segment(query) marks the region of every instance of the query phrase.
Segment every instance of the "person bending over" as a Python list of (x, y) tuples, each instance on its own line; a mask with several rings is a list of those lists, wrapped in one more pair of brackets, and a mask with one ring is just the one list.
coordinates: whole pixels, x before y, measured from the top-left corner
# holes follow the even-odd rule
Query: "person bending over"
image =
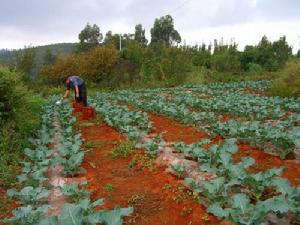
[(77, 103), (81, 103), (84, 105), (82, 106), (87, 106), (87, 93), (85, 85), (84, 80), (78, 76), (69, 76), (65, 81), (67, 90), (66, 90), (64, 95), (63, 98), (67, 98), (69, 96), (71, 87), (73, 90), (74, 88), (75, 94), (75, 100)]

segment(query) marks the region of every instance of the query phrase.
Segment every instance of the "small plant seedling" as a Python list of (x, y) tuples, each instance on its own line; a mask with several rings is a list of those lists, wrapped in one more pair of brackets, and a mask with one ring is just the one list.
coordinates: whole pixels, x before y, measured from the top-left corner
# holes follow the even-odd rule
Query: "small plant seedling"
[(107, 183), (104, 188), (106, 192), (110, 193), (114, 192), (115, 188), (113, 185), (114, 184), (108, 183)]
[(87, 149), (94, 148), (100, 148), (106, 144), (108, 142), (100, 140), (98, 141), (87, 141), (83, 143), (83, 148), (87, 150)]
[(133, 195), (128, 201), (129, 206), (130, 205), (134, 205), (141, 201), (142, 200), (144, 196), (139, 194), (135, 194), (137, 195)]
[(135, 167), (137, 163), (137, 160), (134, 158), (129, 162), (128, 167), (129, 168), (131, 169)]
[(113, 158), (125, 158), (133, 152), (135, 147), (135, 143), (131, 141), (126, 141), (128, 142), (122, 143), (113, 149), (111, 154)]
[(206, 214), (207, 215), (203, 215), (201, 218), (201, 220), (206, 221), (206, 222), (210, 221), (210, 219), (208, 215)]
[(171, 165), (172, 170), (175, 172), (176, 176), (179, 176), (177, 177), (182, 178), (184, 175), (185, 170), (184, 166), (178, 165)]
[(115, 190), (115, 187), (112, 185), (114, 184), (108, 183), (104, 186), (104, 189), (108, 194), (109, 199), (112, 199), (112, 194)]
[(187, 216), (191, 214), (193, 210), (191, 207), (183, 207), (181, 213), (180, 212), (181, 216)]
[(148, 155), (144, 155), (138, 158), (140, 159), (137, 160), (141, 161), (142, 165), (143, 170), (144, 169), (147, 169), (152, 172), (154, 169), (154, 160), (152, 156)]
[(164, 183), (163, 190), (169, 190), (173, 187), (169, 184), (167, 182), (165, 185)]

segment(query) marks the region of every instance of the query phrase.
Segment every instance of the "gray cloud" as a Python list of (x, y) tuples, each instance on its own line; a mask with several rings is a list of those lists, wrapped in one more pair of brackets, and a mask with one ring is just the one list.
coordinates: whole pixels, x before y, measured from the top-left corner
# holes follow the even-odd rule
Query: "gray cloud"
[(103, 33), (111, 29), (114, 33), (123, 32), (133, 32), (136, 24), (141, 23), (146, 29), (148, 33), (154, 22), (155, 18), (168, 14), (172, 15), (175, 22), (175, 26), (179, 32), (185, 33), (208, 28), (237, 25), (245, 23), (276, 22), (290, 21), (294, 22), (298, 22), (300, 18), (300, 1), (296, 0), (212, 0), (208, 1), (202, 0), (121, 0), (117, 1), (97, 0), (2, 0), (0, 10), (0, 28), (2, 32), (0, 38), (0, 48), (3, 47), (3, 43), (13, 45), (14, 35), (16, 42), (20, 41), (20, 37), (27, 41), (31, 39), (33, 43), (46, 42), (51, 42), (59, 40), (63, 41), (76, 41), (78, 34), (87, 22), (98, 24)]

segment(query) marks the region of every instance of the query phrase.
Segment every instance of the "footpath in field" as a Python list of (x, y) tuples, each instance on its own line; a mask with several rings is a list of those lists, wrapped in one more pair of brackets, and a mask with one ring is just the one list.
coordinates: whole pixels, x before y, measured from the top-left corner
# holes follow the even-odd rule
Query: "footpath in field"
[[(180, 180), (174, 176), (166, 173), (164, 167), (157, 167), (151, 158), (139, 151), (134, 152), (126, 157), (121, 157), (114, 158), (112, 152), (122, 148), (127, 149), (132, 147), (125, 137), (115, 130), (104, 123), (102, 119), (98, 118), (88, 122), (78, 120), (77, 128), (81, 129), (82, 136), (85, 141), (84, 147), (88, 150), (85, 156), (83, 166), (87, 171), (85, 176), (89, 182), (89, 188), (94, 191), (92, 197), (96, 199), (100, 196), (105, 197), (106, 201), (104, 208), (112, 208), (117, 204), (122, 207), (131, 205), (134, 209), (134, 213), (126, 218), (124, 224), (135, 224), (144, 225), (151, 224), (172, 225), (185, 224), (189, 225), (206, 224), (219, 224), (216, 218), (207, 214), (205, 207), (198, 203), (198, 198), (190, 191), (185, 188)], [(196, 132), (192, 129), (185, 132), (193, 132), (195, 135), (179, 133), (179, 127), (173, 126), (173, 130), (169, 130), (168, 135), (175, 137), (179, 141), (184, 141), (187, 137), (196, 139), (194, 140), (189, 139), (188, 142), (192, 142), (204, 136), (200, 132)], [(160, 121), (167, 126), (171, 126), (165, 121)]]

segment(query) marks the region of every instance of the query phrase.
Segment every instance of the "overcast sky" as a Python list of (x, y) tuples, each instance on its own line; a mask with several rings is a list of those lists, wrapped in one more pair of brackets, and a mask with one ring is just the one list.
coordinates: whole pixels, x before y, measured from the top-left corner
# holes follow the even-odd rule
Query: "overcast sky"
[(120, 0), (116, 1), (112, 0), (0, 0), (0, 48), (21, 48), (30, 45), (41, 45), (65, 42), (77, 42), (79, 33), (88, 22), (97, 24), (104, 35), (109, 29), (114, 33), (133, 33), (135, 25), (141, 23), (146, 29), (147, 38), (150, 39), (150, 30), (156, 18), (169, 14), (174, 18), (175, 26), (187, 44), (208, 43), (223, 37), (225, 43), (233, 40), (238, 43), (241, 50), (246, 44), (256, 44), (264, 34), (271, 40), (277, 40), (281, 35), (286, 35), (288, 41), (294, 48), (294, 52), (300, 48), (300, 0)]

